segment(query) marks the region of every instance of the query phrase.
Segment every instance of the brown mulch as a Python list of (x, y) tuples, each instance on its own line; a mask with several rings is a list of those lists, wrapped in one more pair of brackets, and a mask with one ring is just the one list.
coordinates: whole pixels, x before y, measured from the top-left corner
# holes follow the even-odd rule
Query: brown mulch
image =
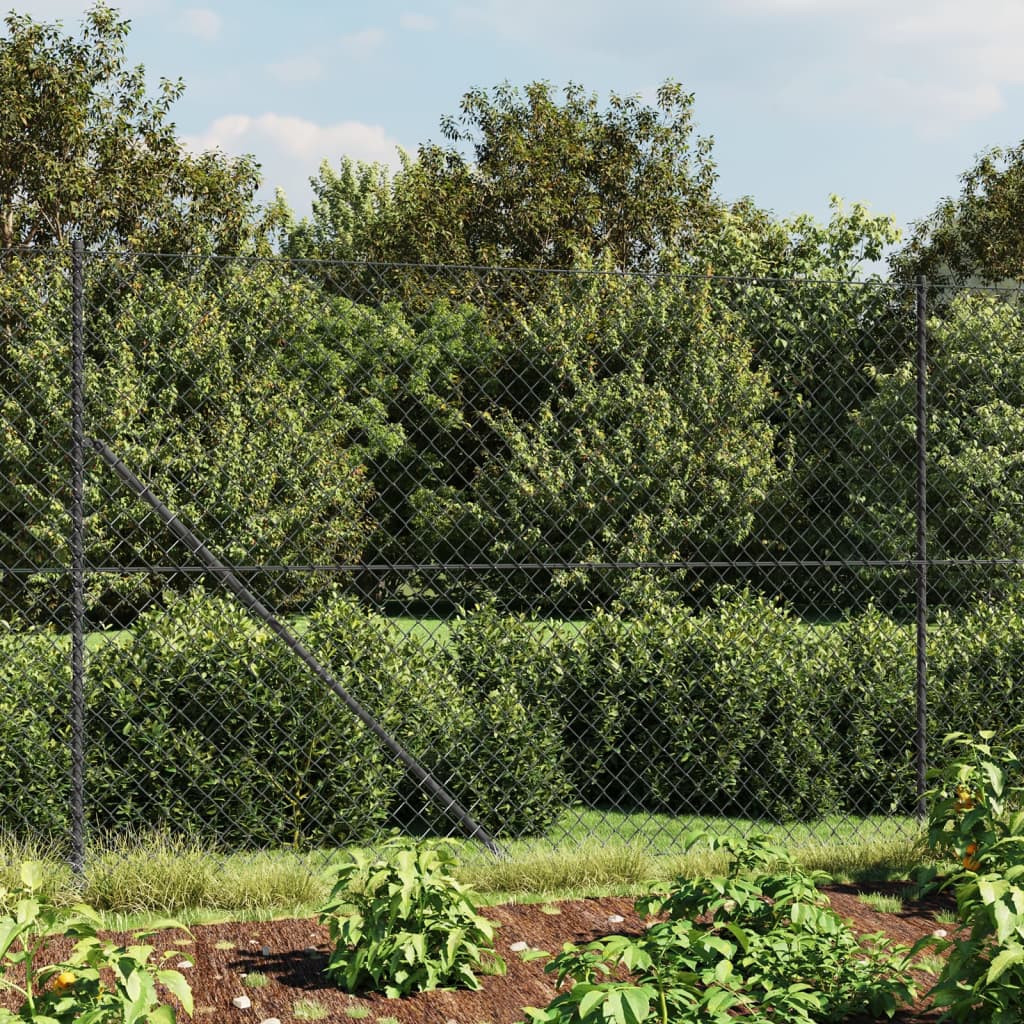
[[(181, 969), (193, 988), (196, 1021), (202, 1024), (256, 1024), (274, 1017), (284, 1024), (310, 1019), (295, 1015), (296, 1002), (313, 1001), (327, 1011), (323, 1021), (376, 1024), (510, 1024), (524, 1020), (523, 1006), (544, 1007), (556, 994), (552, 978), (543, 972), (544, 960), (525, 963), (508, 947), (524, 941), (530, 947), (558, 953), (565, 942), (584, 943), (611, 933), (639, 935), (644, 927), (629, 898), (603, 897), (542, 904), (510, 904), (485, 908), (481, 911), (497, 925), (496, 949), (508, 963), (506, 976), (483, 976), (481, 991), (437, 991), (393, 1000), (374, 994), (357, 997), (342, 992), (322, 975), (329, 948), (327, 929), (311, 919), (192, 926), (191, 933), (159, 933), (149, 940), (160, 950), (173, 949), (181, 951), (167, 966), (186, 960), (192, 964)], [(862, 933), (882, 932), (900, 944), (908, 945), (940, 928), (950, 931), (950, 926), (936, 922), (935, 913), (954, 908), (949, 896), (910, 899), (906, 883), (827, 887), (833, 907)], [(895, 894), (904, 898), (904, 909), (898, 914), (879, 913), (859, 900), (857, 895), (868, 892)], [(916, 1006), (900, 1012), (895, 1019), (903, 1024), (934, 1022), (939, 1016), (923, 999)], [(53, 962), (65, 955), (70, 944), (58, 940), (49, 951)], [(244, 984), (245, 974), (265, 974), (267, 982), (258, 988)], [(233, 1007), (232, 998), (248, 995), (253, 1006), (243, 1010)], [(921, 972), (916, 981), (924, 993), (935, 978)], [(0, 994), (0, 1005), (17, 1008), (10, 993)], [(116, 942), (131, 941), (126, 933), (109, 933)], [(179, 1022), (189, 1019), (181, 1012)]]

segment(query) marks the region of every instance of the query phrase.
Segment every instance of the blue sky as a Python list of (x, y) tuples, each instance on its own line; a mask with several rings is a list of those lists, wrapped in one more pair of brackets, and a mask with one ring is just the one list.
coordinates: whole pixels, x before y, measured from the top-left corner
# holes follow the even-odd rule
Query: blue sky
[[(983, 147), (1015, 144), (1024, 138), (1024, 0), (585, 0), (396, 0), (270, 3), (259, 0), (125, 0), (115, 6), (132, 21), (128, 60), (144, 64), (154, 88), (160, 76), (184, 78), (188, 89), (173, 114), (180, 134), (193, 146), (256, 154), (270, 187), (281, 184), (298, 212), (309, 209), (308, 178), (325, 158), (336, 164), (340, 156), (397, 163), (397, 146), (413, 151), (421, 141), (441, 141), (439, 121), (469, 88), (545, 79), (558, 86), (573, 80), (604, 97), (611, 91), (648, 96), (666, 79), (678, 80), (694, 94), (698, 131), (714, 138), (720, 193), (726, 200), (748, 195), (780, 216), (806, 211), (825, 217), (830, 193), (867, 203), (874, 212), (894, 215), (901, 226), (928, 214), (941, 197), (958, 192), (958, 177)], [(88, 4), (80, 0), (23, 0), (16, 10), (74, 29)]]

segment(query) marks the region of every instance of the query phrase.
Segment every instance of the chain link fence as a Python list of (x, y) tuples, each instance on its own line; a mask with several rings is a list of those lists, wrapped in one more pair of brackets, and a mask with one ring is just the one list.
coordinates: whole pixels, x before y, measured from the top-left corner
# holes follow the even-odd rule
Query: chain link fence
[(940, 759), (942, 734), (1021, 722), (1024, 663), (1024, 331), (1016, 293), (949, 291), (879, 282), (772, 280), (327, 263), (74, 251), (0, 253), (0, 822), (7, 834), (56, 842), (80, 868), (94, 844), (168, 828), (222, 850), (320, 848), (373, 841), (387, 830), (472, 836), (495, 850), (520, 839), (556, 845), (588, 838), (669, 842), (696, 819), (734, 819), (849, 835), (916, 828), (925, 762)]

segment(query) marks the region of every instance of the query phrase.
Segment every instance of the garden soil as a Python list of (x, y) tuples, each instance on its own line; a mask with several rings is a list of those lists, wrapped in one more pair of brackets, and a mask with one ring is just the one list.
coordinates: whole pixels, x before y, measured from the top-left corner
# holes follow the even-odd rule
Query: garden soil
[[(392, 1000), (376, 994), (348, 995), (330, 983), (323, 974), (329, 948), (327, 929), (312, 918), (193, 926), (189, 933), (158, 933), (148, 940), (159, 950), (180, 950), (166, 965), (186, 964), (181, 969), (193, 988), (196, 1024), (259, 1024), (272, 1018), (287, 1024), (313, 1019), (331, 1022), (378, 1024), (513, 1024), (525, 1020), (523, 1006), (544, 1007), (556, 994), (552, 976), (544, 974), (544, 960), (524, 963), (517, 951), (523, 946), (557, 953), (565, 942), (584, 943), (611, 933), (640, 934), (646, 923), (636, 915), (630, 898), (604, 897), (539, 904), (508, 904), (481, 909), (497, 926), (496, 948), (508, 963), (505, 976), (484, 975), (480, 991), (436, 991)], [(863, 934), (883, 932), (898, 944), (910, 945), (922, 936), (951, 927), (936, 920), (937, 912), (953, 909), (952, 899), (941, 895), (911, 900), (907, 885), (900, 883), (827, 887), (832, 906)], [(880, 913), (857, 898), (867, 892), (899, 895), (905, 900), (900, 913)], [(935, 1022), (939, 1015), (923, 997), (916, 1006), (900, 1011), (895, 1019), (903, 1024)], [(71, 943), (59, 939), (48, 949), (47, 962), (55, 962), (68, 952)], [(934, 981), (934, 976), (919, 971), (915, 977), (923, 993)], [(0, 1005), (17, 1008), (11, 992), (0, 994)], [(263, 975), (266, 982), (257, 986), (246, 983), (246, 975)], [(232, 1000), (246, 995), (251, 1007), (238, 1010)], [(106, 933), (118, 943), (131, 941), (126, 933)], [(179, 1022), (189, 1019), (179, 1012)]]

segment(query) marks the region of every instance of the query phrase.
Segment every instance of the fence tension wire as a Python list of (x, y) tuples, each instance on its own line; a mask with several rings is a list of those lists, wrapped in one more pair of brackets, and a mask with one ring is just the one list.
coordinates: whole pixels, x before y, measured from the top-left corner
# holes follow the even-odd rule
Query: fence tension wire
[(309, 650), (242, 582), (232, 569), (218, 558), (134, 473), (103, 441), (86, 437), (85, 444), (99, 454), (110, 468), (136, 496), (152, 508), (174, 536), (183, 542), (250, 613), (265, 622), (320, 681), (330, 688), (360, 720), (426, 788), (437, 806), (451, 819), (462, 825), (471, 839), (479, 840), (494, 856), (503, 856), (503, 851), (489, 832), (482, 827), (447, 789), (392, 737), (380, 724), (333, 676)]

